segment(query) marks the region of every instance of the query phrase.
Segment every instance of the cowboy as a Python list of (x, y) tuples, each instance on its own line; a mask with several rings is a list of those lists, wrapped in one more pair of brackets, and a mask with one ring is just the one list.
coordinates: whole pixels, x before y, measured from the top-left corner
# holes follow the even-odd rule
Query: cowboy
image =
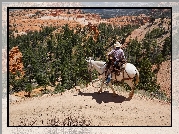
[[(114, 58), (112, 60), (115, 60), (113, 62), (115, 63), (113, 64), (116, 69), (120, 61), (121, 63), (125, 58), (124, 52), (121, 48), (122, 45), (118, 42), (117, 41), (115, 45), (114, 43), (114, 48), (108, 55), (108, 57), (109, 61), (111, 61), (111, 56)], [(110, 81), (111, 80), (107, 77), (108, 78), (106, 82), (108, 84)], [(110, 65), (108, 65), (107, 71), (108, 69)], [(107, 76), (111, 75), (111, 73), (107, 75)], [(112, 62), (110, 62), (108, 62), (110, 63)]]

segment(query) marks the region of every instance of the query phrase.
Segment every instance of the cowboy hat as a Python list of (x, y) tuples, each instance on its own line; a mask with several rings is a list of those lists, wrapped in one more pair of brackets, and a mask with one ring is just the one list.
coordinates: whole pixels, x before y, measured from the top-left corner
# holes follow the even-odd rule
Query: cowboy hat
[(116, 47), (121, 47), (123, 45), (121, 44), (118, 42), (117, 42), (113, 45)]

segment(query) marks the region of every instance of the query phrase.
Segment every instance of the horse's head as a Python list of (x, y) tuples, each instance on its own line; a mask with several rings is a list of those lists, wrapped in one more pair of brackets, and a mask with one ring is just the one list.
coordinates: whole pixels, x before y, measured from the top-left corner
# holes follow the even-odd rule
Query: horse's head
[(88, 62), (88, 66), (87, 69), (88, 67), (88, 72), (91, 72), (95, 69), (93, 64), (92, 61), (93, 61), (91, 57), (87, 58), (89, 59), (86, 58), (87, 64)]

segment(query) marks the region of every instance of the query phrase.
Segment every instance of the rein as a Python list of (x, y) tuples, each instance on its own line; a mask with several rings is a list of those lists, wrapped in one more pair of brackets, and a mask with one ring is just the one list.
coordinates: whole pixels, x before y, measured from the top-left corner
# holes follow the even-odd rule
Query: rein
[[(122, 81), (127, 80), (134, 79), (132, 78), (128, 75), (128, 74), (124, 68), (123, 73), (123, 77)], [(129, 78), (124, 78), (124, 71), (125, 71)]]
[[(127, 80), (134, 79), (130, 77), (125, 68), (124, 67), (123, 73), (123, 77), (122, 81)], [(124, 78), (124, 71), (125, 71), (128, 77), (129, 78)], [(125, 63), (125, 65), (126, 65), (126, 64)]]
[(104, 72), (100, 74), (98, 71), (99, 76), (100, 75), (104, 74), (105, 71), (102, 71)]
[[(105, 70), (101, 73), (98, 72), (99, 75), (101, 75), (105, 73)], [(91, 66), (92, 64), (90, 59), (90, 61)], [(91, 67), (89, 71), (91, 72)], [(105, 65), (107, 63), (103, 64)], [(102, 68), (101, 66), (100, 69)], [(104, 67), (104, 66), (103, 66), (103, 67)]]
[[(131, 78), (125, 69), (121, 72), (123, 73), (123, 79), (120, 81), (124, 82), (124, 80), (129, 80), (134, 78)], [(124, 78), (124, 71), (125, 71), (128, 77), (129, 78)], [(115, 74), (115, 78), (117, 81), (116, 76), (116, 72)]]
[[(101, 75), (105, 73), (105, 69), (101, 74), (98, 72), (99, 75)], [(106, 64), (105, 62), (104, 66)], [(101, 67), (100, 68), (101, 70)]]

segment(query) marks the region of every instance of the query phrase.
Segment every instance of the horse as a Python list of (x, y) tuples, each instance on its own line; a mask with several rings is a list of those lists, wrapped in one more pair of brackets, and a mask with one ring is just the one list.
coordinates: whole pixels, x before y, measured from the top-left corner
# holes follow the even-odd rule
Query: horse
[[(123, 82), (128, 84), (130, 86), (131, 90), (131, 93), (130, 91), (128, 99), (132, 99), (132, 98), (134, 94), (135, 85), (137, 85), (139, 81), (139, 72), (135, 66), (133, 64), (129, 63), (125, 63), (124, 68), (122, 72), (122, 74), (118, 75), (114, 72), (113, 71), (111, 79), (121, 82), (119, 81), (123, 81)], [(102, 93), (102, 88), (106, 79), (105, 69), (106, 67), (106, 62), (102, 61), (96, 61), (94, 60), (90, 57), (87, 59), (86, 60), (88, 64), (88, 72), (93, 72), (91, 71), (96, 70), (99, 74), (100, 75), (102, 76), (102, 80), (101, 84), (100, 89), (98, 92), (99, 94)], [(112, 84), (111, 80), (108, 84), (110, 88), (111, 88), (113, 92), (113, 96), (114, 96), (118, 95), (116, 94), (112, 85)]]

